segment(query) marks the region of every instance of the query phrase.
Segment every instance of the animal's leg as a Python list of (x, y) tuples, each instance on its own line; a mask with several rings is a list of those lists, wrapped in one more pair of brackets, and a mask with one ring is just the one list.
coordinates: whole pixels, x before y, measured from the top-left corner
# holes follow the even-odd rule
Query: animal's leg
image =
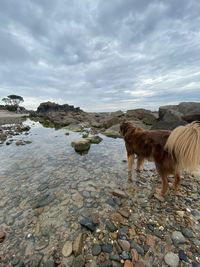
[(141, 171), (143, 169), (144, 159), (143, 157), (139, 156), (138, 155), (137, 164), (136, 171)]
[(169, 187), (167, 175), (163, 175), (161, 176), (162, 180), (162, 189), (157, 191), (159, 192), (158, 193), (162, 196), (166, 195), (168, 191)]
[(134, 161), (134, 155), (132, 154), (130, 155), (128, 155), (128, 180), (132, 180), (132, 168)]
[(180, 182), (181, 178), (179, 173), (175, 175), (175, 179), (173, 184), (173, 188), (175, 191), (176, 194), (177, 192), (180, 187)]

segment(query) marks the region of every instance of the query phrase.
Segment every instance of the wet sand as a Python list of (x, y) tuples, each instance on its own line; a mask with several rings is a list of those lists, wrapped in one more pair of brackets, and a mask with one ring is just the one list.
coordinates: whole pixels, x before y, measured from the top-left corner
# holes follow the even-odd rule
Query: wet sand
[(4, 110), (0, 110), (0, 125), (10, 124), (19, 123), (23, 121), (29, 114), (22, 113), (18, 114), (20, 113), (11, 112)]

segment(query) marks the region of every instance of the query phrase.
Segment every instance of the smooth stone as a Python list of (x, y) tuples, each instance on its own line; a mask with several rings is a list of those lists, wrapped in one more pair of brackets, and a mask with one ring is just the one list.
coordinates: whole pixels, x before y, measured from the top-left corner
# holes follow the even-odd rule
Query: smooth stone
[(15, 266), (20, 262), (20, 258), (16, 256), (16, 257), (13, 258), (11, 262), (12, 265)]
[(178, 267), (179, 263), (179, 257), (175, 254), (176, 253), (171, 252), (167, 253), (164, 257), (164, 260), (167, 265), (171, 267)]
[(127, 240), (123, 240), (119, 239), (118, 242), (118, 243), (122, 249), (123, 250), (129, 252), (130, 250), (131, 245), (130, 244)]
[(126, 260), (124, 264), (124, 267), (134, 267), (133, 263), (129, 260)]
[(94, 244), (92, 248), (92, 255), (94, 256), (98, 256), (101, 252), (101, 246), (98, 244)]
[(79, 233), (77, 237), (75, 239), (72, 246), (73, 248), (73, 252), (75, 256), (77, 256), (81, 254), (83, 246), (83, 234), (81, 233)]
[(106, 226), (109, 231), (112, 232), (116, 231), (118, 229), (115, 225), (114, 223), (109, 220), (106, 221)]
[(90, 143), (94, 144), (98, 144), (103, 140), (100, 136), (96, 135), (92, 136), (90, 136), (87, 138), (90, 142)]
[(142, 256), (144, 256), (144, 251), (143, 247), (142, 247), (139, 245), (133, 240), (130, 241), (131, 248), (137, 249), (135, 250)]
[(81, 139), (73, 141), (72, 141), (71, 145), (72, 145), (73, 148), (74, 146), (75, 151), (79, 152), (88, 151), (90, 148), (90, 141), (86, 139)]
[(64, 257), (69, 257), (72, 253), (73, 248), (72, 247), (72, 242), (68, 241), (66, 241), (62, 249), (62, 253)]
[(183, 250), (179, 250), (178, 255), (179, 255), (179, 259), (183, 261), (188, 262), (188, 260), (187, 256)]
[(102, 251), (107, 253), (111, 253), (113, 250), (113, 245), (111, 244), (106, 244), (102, 245)]
[(174, 245), (177, 245), (182, 244), (186, 242), (186, 240), (182, 233), (178, 231), (174, 231), (172, 234), (172, 238)]
[(96, 230), (96, 226), (90, 218), (84, 217), (86, 218), (81, 219), (80, 223), (81, 225), (82, 226), (91, 231), (92, 232), (94, 232)]
[(186, 227), (185, 227), (181, 229), (183, 235), (188, 238), (193, 238), (194, 236), (194, 235), (191, 229), (190, 229)]

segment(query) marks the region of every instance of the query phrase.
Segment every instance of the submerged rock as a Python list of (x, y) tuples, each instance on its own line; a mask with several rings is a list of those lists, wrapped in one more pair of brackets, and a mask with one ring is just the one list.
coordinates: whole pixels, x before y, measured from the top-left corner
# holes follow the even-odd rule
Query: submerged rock
[(73, 146), (76, 152), (81, 152), (88, 151), (90, 148), (90, 141), (86, 139), (80, 139), (78, 140), (72, 141), (72, 144), (71, 142), (72, 148)]

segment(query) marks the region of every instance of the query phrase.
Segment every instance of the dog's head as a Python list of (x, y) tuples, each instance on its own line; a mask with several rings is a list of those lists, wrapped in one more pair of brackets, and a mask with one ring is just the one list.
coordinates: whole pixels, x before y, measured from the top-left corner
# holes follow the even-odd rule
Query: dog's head
[(129, 128), (134, 126), (129, 122), (125, 120), (123, 120), (120, 124), (120, 134), (124, 137), (128, 130), (129, 129), (131, 129)]

